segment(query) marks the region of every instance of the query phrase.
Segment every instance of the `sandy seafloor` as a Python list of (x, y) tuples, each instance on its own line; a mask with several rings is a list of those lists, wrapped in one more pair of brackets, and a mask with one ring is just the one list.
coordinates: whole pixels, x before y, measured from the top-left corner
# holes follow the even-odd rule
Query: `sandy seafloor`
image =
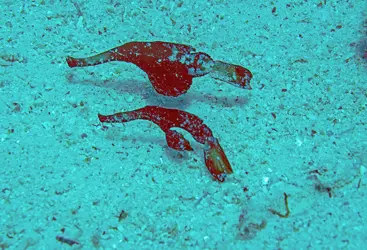
[[(365, 0), (347, 1), (245, 1), (212, 0), (208, 1), (113, 1), (55, 1), (20, 1), (2, 0), (0, 22), (1, 157), (0, 182), (0, 249), (335, 249), (362, 249), (367, 239), (366, 207), (367, 128), (366, 58), (362, 56), (366, 45), (366, 4)], [(187, 44), (211, 55), (214, 59), (241, 65), (253, 71), (252, 90), (241, 89), (205, 76), (194, 79), (191, 89), (179, 98), (162, 97), (155, 93), (145, 73), (133, 64), (115, 62), (87, 68), (69, 68), (65, 61), (66, 55), (81, 57), (95, 54), (130, 41), (152, 41), (157, 40)], [(194, 152), (177, 152), (167, 147), (164, 134), (157, 126), (147, 121), (102, 126), (96, 115), (136, 109), (146, 105), (157, 105), (182, 109), (201, 117), (220, 141), (234, 170), (224, 183), (214, 181), (206, 169), (202, 153), (203, 146), (184, 133), (194, 147)], [(282, 218), (268, 211), (274, 209), (285, 215), (284, 192), (288, 195), (289, 217)], [(55, 240), (58, 235), (79, 243), (72, 246)]]

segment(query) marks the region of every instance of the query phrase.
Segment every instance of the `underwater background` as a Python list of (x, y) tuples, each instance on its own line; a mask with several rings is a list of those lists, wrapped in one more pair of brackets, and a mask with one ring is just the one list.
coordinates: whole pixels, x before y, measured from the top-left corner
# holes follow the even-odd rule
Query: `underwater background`
[[(1, 0), (0, 55), (1, 128), (0, 133), (0, 249), (308, 249), (361, 249), (367, 240), (366, 209), (367, 126), (367, 4), (365, 0), (234, 1), (222, 0), (199, 1), (189, 0), (178, 1), (148, 0), (144, 1), (84, 0), (62, 1), (51, 0), (19, 1)], [(252, 71), (251, 90), (238, 88), (206, 76), (195, 78), (187, 93), (177, 97), (163, 96), (155, 92), (145, 72), (133, 64), (122, 62), (112, 62), (85, 68), (68, 68), (66, 56), (83, 57), (99, 53), (131, 41), (165, 41), (189, 45), (219, 60), (245, 67)], [(220, 141), (234, 171), (221, 183), (214, 180), (206, 168), (202, 151), (204, 146), (182, 131), (193, 147), (191, 152), (173, 150), (167, 146), (164, 133), (150, 121), (136, 121), (123, 124), (101, 124), (97, 115), (139, 109), (147, 104), (184, 110), (200, 117)]]

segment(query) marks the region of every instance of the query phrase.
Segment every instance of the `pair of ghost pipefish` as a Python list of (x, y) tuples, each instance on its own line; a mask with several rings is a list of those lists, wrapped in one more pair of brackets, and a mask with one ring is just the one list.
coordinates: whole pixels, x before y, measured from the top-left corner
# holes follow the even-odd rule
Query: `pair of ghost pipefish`
[[(162, 95), (176, 97), (187, 92), (191, 86), (193, 78), (208, 75), (214, 78), (231, 84), (240, 88), (251, 89), (250, 82), (252, 75), (249, 70), (240, 66), (214, 60), (207, 54), (202, 52), (198, 52), (192, 47), (187, 45), (158, 41), (153, 42), (130, 42), (102, 53), (90, 57), (82, 58), (67, 57), (66, 61), (70, 67), (79, 67), (92, 66), (113, 61), (121, 61), (135, 64), (147, 74), (152, 85), (156, 92)], [(184, 150), (191, 151), (193, 150), (189, 142), (178, 132), (171, 129), (174, 127), (179, 127), (189, 132), (197, 142), (205, 145), (204, 154), (205, 162), (206, 166), (213, 177), (218, 181), (223, 182), (227, 174), (233, 173), (231, 166), (218, 140), (213, 136), (212, 132), (203, 122), (200, 118), (190, 113), (176, 109), (171, 109), (155, 106), (147, 106), (136, 110), (118, 113), (111, 115), (98, 115), (100, 121), (108, 123), (122, 123), (140, 119), (151, 121), (159, 126), (166, 135), (166, 140), (169, 147), (178, 150)]]

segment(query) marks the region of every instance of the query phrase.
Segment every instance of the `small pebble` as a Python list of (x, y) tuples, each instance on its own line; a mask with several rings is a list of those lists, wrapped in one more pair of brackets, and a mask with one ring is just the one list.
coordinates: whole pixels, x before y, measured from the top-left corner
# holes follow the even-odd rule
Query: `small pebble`
[(129, 95), (126, 99), (125, 97), (125, 101), (128, 103), (132, 103), (134, 101), (134, 97), (131, 95)]
[(327, 136), (329, 136), (329, 137), (335, 134), (331, 131), (329, 129), (327, 132)]
[(363, 176), (366, 172), (366, 167), (362, 165), (360, 167), (360, 175)]
[(83, 28), (83, 16), (80, 16), (76, 26), (78, 27), (76, 28)]

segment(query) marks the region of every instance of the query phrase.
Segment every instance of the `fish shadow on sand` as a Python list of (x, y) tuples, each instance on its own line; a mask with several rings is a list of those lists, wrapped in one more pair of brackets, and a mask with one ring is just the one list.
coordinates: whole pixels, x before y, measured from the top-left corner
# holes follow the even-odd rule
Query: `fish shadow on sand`
[[(156, 93), (149, 81), (141, 81), (129, 79), (123, 80), (99, 80), (83, 78), (72, 73), (68, 73), (66, 77), (69, 84), (77, 84), (114, 89), (116, 92), (124, 94), (128, 93), (128, 94), (142, 99), (146, 101), (146, 105), (152, 105), (163, 106), (169, 108), (186, 109), (194, 102), (202, 102), (224, 108), (238, 107), (242, 107), (246, 106), (249, 100), (247, 96), (247, 92), (245, 90), (243, 96), (216, 96), (212, 94), (200, 92), (200, 93), (195, 92), (190, 88), (187, 93), (177, 97), (164, 96)], [(216, 93), (221, 94), (219, 89)]]

